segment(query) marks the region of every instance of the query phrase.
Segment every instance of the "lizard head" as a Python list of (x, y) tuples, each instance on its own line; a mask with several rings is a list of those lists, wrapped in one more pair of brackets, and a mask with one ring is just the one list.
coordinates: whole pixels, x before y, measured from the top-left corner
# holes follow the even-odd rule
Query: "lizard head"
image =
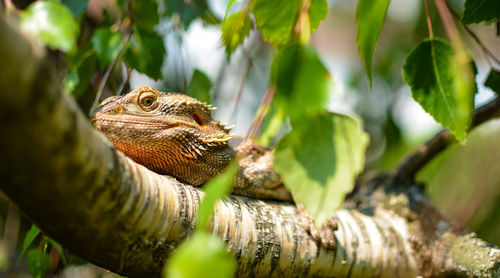
[(195, 185), (201, 184), (222, 170), (232, 160), (234, 153), (227, 143), (231, 137), (229, 133), (230, 129), (211, 118), (212, 107), (186, 95), (160, 92), (150, 87), (145, 86), (138, 88), (123, 96), (116, 96), (105, 99), (93, 115), (92, 124), (112, 142), (115, 147), (137, 162), (158, 173), (172, 175), (182, 180)]

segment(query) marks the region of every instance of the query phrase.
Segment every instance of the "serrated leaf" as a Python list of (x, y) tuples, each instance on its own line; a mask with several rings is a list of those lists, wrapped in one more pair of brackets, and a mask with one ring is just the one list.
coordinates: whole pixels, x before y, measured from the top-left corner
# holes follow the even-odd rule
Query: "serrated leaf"
[(39, 228), (35, 225), (33, 223), (30, 229), (26, 234), (25, 239), (24, 237), (21, 253), (19, 258), (20, 260), (28, 248), (35, 239), (41, 232)]
[(49, 269), (50, 265), (50, 255), (41, 251), (40, 248), (31, 248), (27, 253), (27, 257), (26, 259), (29, 271), (33, 278), (40, 278), (45, 277), (45, 275)]
[(106, 67), (116, 56), (118, 53), (119, 47), (123, 40), (123, 36), (118, 32), (112, 32), (109, 28), (105, 27), (101, 27), (96, 30), (93, 35), (91, 39), (92, 46), (98, 57), (102, 69)]
[(228, 253), (222, 240), (213, 235), (203, 232), (196, 232), (192, 237), (188, 239), (178, 247), (176, 251), (168, 261), (163, 270), (163, 277), (176, 278), (196, 278), (200, 277), (209, 278), (226, 278), (234, 277), (236, 269), (236, 264), (232, 256)]
[(461, 20), (463, 24), (470, 24), (475, 23), (486, 22), (486, 24), (490, 24), (496, 21), (500, 21), (500, 1), (496, 0), (467, 0), (464, 5), (464, 11), (463, 16)]
[(356, 16), (356, 21), (358, 29), (356, 42), (357, 42), (360, 55), (363, 60), (366, 72), (370, 83), (370, 88), (372, 85), (372, 59), (375, 46), (379, 36), (380, 31), (383, 25), (390, 1), (391, 0), (359, 0), (357, 5)]
[(30, 5), (27, 9), (19, 12), (21, 23), (21, 27), (24, 32), (43, 41), (47, 45), (52, 48), (67, 52), (71, 52), (76, 50), (76, 42), (79, 32), (79, 26), (74, 19), (72, 13), (66, 6), (54, 1), (37, 1)]
[(476, 89), (473, 71), (470, 61), (465, 57), (456, 55), (451, 45), (446, 41), (439, 39), (422, 41), (407, 57), (403, 69), (403, 79), (410, 86), (413, 98), (422, 106), (425, 111), (432, 115), (435, 120), (451, 131), (454, 136), (462, 143), (466, 143), (466, 136), (470, 121), (474, 104), (474, 96)]
[(242, 1), (240, 0), (229, 0), (226, 8), (225, 13), (224, 19), (226, 19), (230, 9), (235, 2), (238, 1)]
[[(498, 215), (500, 195), (500, 139), (500, 120), (496, 119), (483, 123), (470, 132), (467, 145), (455, 144), (447, 148), (417, 173), (417, 180), (426, 184), (427, 192), (434, 204), (450, 219), (461, 221), (469, 217), (468, 228), (477, 229), (486, 224), (500, 229), (499, 217), (493, 217), (495, 213)], [(498, 233), (490, 235), (499, 242)]]
[(132, 9), (134, 16), (134, 23), (142, 29), (150, 32), (154, 32), (154, 27), (159, 23), (158, 5), (156, 0), (133, 0), (132, 3)]
[(69, 8), (75, 17), (79, 15), (84, 11), (86, 10), (88, 4), (88, 0), (62, 0), (61, 3), (62, 3)]
[(368, 135), (363, 131), (359, 121), (344, 115), (332, 114), (324, 114), (317, 115), (306, 119), (299, 125), (294, 125), (293, 130), (277, 145), (274, 160), (274, 168), (282, 176), (284, 183), (291, 191), (296, 201), (303, 204), (306, 209), (313, 217), (316, 224), (321, 225), (325, 223), (341, 205), (346, 194), (352, 190), (356, 177), (364, 167), (364, 156), (368, 141)]
[(210, 96), (209, 92), (213, 84), (207, 75), (200, 70), (196, 69), (194, 71), (190, 81), (187, 87), (186, 92), (188, 95), (193, 97), (203, 102), (210, 103)]
[[(293, 31), (302, 6), (302, 0), (277, 0), (273, 1), (259, 0), (254, 0), (251, 5), (251, 9), (255, 16), (256, 25), (261, 32), (265, 40), (270, 42), (273, 46), (280, 47), (286, 45), (293, 39)], [(311, 33), (318, 28), (320, 22), (326, 18), (328, 11), (328, 2), (325, 0), (312, 0), (309, 10), (310, 33)]]
[(290, 116), (292, 120), (302, 118), (307, 114), (313, 114), (324, 110), (329, 97), (329, 87), (330, 77), (328, 72), (320, 60), (315, 50), (311, 47), (298, 44), (292, 44), (282, 49), (274, 58), (271, 70), (271, 79), (276, 88), (276, 99), (283, 108), (286, 115)]
[(163, 38), (155, 32), (151, 32), (143, 29), (136, 28), (134, 34), (132, 35), (125, 54), (125, 59), (130, 66), (140, 72), (145, 74), (154, 79), (161, 79), (161, 71), (166, 52), (163, 40)]
[(495, 93), (500, 94), (500, 71), (497, 71), (493, 69), (491, 69), (485, 82), (484, 85), (494, 91)]
[(213, 213), (213, 209), (214, 205), (217, 201), (230, 193), (231, 191), (234, 178), (239, 168), (238, 160), (234, 160), (223, 172), (210, 180), (203, 187), (206, 193), (200, 206), (198, 217), (197, 229), (201, 230), (205, 229), (210, 218)]
[(226, 48), (226, 52), (228, 56), (241, 44), (243, 43), (245, 38), (248, 36), (252, 23), (248, 15), (246, 10), (242, 10), (233, 14), (228, 17), (223, 21), (221, 26), (222, 34), (222, 40)]

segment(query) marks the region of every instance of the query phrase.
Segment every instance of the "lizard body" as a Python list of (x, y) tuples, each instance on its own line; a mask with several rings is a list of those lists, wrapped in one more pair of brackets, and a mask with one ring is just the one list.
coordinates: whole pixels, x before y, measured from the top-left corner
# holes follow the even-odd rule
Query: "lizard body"
[(106, 99), (94, 114), (92, 122), (97, 129), (104, 133), (114, 146), (135, 161), (160, 174), (167, 174), (195, 186), (201, 185), (224, 170), (233, 159), (238, 155), (240, 167), (238, 174), (234, 181), (232, 193), (256, 198), (289, 201), (293, 201), (291, 194), (282, 184), (280, 175), (272, 170), (272, 151), (256, 145), (248, 141), (239, 140), (230, 134), (230, 129), (211, 118), (212, 107), (186, 95), (160, 92), (150, 87), (145, 86), (136, 89), (123, 96), (117, 96)]

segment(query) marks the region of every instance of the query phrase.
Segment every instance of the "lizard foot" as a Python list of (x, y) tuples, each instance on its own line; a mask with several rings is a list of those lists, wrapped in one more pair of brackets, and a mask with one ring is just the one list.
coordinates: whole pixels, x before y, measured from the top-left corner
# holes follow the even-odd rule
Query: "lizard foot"
[(338, 228), (337, 219), (333, 217), (328, 220), (324, 225), (320, 227), (316, 227), (312, 218), (308, 212), (304, 209), (303, 205), (297, 203), (297, 208), (301, 221), (301, 225), (305, 230), (313, 239), (317, 243), (322, 247), (328, 250), (336, 250), (336, 239), (334, 233)]

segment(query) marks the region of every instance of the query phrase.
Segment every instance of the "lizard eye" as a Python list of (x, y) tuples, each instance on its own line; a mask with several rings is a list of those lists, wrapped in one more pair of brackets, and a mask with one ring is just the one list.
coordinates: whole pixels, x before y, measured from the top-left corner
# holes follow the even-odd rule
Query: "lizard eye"
[(156, 102), (157, 98), (157, 96), (155, 93), (148, 91), (143, 93), (139, 96), (139, 100), (138, 102), (141, 108), (147, 111), (151, 111), (157, 107), (158, 103)]

